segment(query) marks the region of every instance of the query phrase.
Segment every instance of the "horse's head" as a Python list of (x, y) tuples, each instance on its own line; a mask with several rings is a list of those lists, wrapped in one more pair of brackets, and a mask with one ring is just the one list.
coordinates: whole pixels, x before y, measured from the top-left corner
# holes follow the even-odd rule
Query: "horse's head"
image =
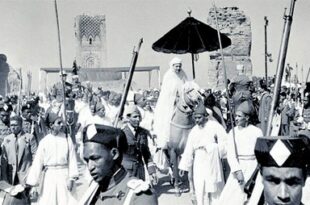
[(202, 100), (203, 98), (200, 91), (200, 87), (195, 83), (196, 82), (190, 81), (184, 84), (182, 88), (183, 95), (182, 96), (187, 105), (191, 107), (192, 108), (196, 107)]

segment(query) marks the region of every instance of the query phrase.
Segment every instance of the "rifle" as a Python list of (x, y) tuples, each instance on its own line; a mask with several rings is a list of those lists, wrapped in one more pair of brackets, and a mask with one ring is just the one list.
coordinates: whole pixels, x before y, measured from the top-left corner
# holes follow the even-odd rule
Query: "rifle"
[[(276, 78), (275, 84), (272, 101), (271, 104), (268, 121), (266, 134), (267, 136), (271, 134), (272, 124), (274, 112), (278, 102), (281, 85), (281, 83), (283, 76), (285, 65), (286, 56), (287, 52), (290, 33), (294, 10), (295, 2), (297, 0), (291, 0), (290, 11), (288, 15), (286, 15), (286, 10), (285, 8), (284, 16), (284, 20), (285, 20), (282, 38), (279, 55), (278, 60)], [(256, 167), (256, 168), (249, 180), (246, 183), (244, 187), (244, 191), (248, 194), (249, 199), (251, 195), (255, 185), (255, 181), (258, 173), (259, 171), (259, 167)]]
[(136, 64), (138, 57), (139, 51), (143, 42), (143, 38), (141, 38), (138, 45), (137, 49), (134, 48), (133, 55), (130, 68), (129, 71), (129, 75), (126, 83), (124, 92), (121, 99), (120, 108), (118, 113), (114, 122), (114, 127), (117, 127), (118, 121), (121, 120), (123, 114), (126, 101), (129, 90), (131, 83), (132, 79)]

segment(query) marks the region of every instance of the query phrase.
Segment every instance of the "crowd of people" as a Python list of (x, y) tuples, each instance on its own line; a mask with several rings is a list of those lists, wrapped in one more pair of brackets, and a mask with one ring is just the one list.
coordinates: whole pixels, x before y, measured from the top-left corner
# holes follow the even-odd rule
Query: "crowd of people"
[[(3, 204), (49, 204), (53, 205), (80, 204), (158, 204), (156, 192), (161, 186), (157, 184), (166, 169), (173, 180), (175, 173), (170, 172), (171, 168), (177, 168), (184, 184), (192, 196), (192, 203), (199, 205), (236, 204), (301, 204), (302, 196), (302, 189), (305, 185), (308, 174), (310, 146), (309, 142), (310, 130), (310, 90), (305, 86), (281, 86), (280, 98), (274, 111), (270, 109), (273, 98), (273, 82), (262, 79), (252, 79), (242, 74), (229, 81), (229, 89), (217, 90), (205, 88), (190, 87), (184, 88), (189, 81), (182, 67), (182, 60), (176, 57), (171, 60), (169, 69), (164, 76), (161, 89), (130, 91), (127, 98), (123, 116), (118, 116), (121, 105), (122, 93), (89, 86), (82, 86), (77, 76), (72, 76), (72, 82), (65, 82), (65, 93), (57, 83), (47, 95), (32, 93), (28, 96), (3, 96), (0, 100), (0, 127), (1, 161), (0, 197)], [(192, 118), (193, 125), (188, 127), (173, 125), (179, 128), (187, 130), (182, 138), (182, 147), (178, 164), (171, 162), (171, 119), (176, 116), (177, 107)], [(75, 196), (76, 183), (82, 175), (86, 179), (87, 189), (83, 196)], [(268, 117), (273, 112), (273, 121), (269, 124)], [(82, 173), (79, 167), (84, 165), (88, 168)], [(182, 99), (186, 106), (177, 104)], [(192, 100), (194, 89), (196, 99)], [(272, 127), (269, 134), (267, 126)]]

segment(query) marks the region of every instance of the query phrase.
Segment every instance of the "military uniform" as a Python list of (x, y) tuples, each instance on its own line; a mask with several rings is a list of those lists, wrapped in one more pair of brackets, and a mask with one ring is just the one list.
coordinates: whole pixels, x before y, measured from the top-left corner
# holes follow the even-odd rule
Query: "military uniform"
[[(27, 175), (37, 149), (37, 146), (33, 135), (26, 133), (21, 132), (17, 138), (13, 133), (5, 137), (2, 146), (3, 153), (1, 157), (1, 180), (5, 181), (11, 185), (25, 184), (25, 179)], [(29, 198), (26, 192), (22, 192), (15, 196), (12, 196), (8, 193), (5, 195), (3, 204), (17, 205), (21, 205), (30, 204)], [(3, 190), (1, 186), (0, 188), (2, 190)]]
[(5, 137), (11, 134), (12, 133), (10, 128), (6, 125), (0, 120), (0, 143), (2, 144), (3, 141)]
[(148, 145), (148, 136), (151, 136), (150, 135), (149, 131), (139, 126), (136, 130), (132, 130), (135, 128), (130, 128), (130, 125), (126, 125), (123, 130), (126, 136), (128, 145), (128, 150), (124, 153), (123, 162), (124, 163), (122, 163), (125, 168), (130, 174), (132, 176), (138, 177), (140, 179), (145, 180), (145, 176), (144, 165), (143, 161), (145, 162), (148, 169), (148, 172), (150, 175), (156, 172), (155, 165), (152, 160), (151, 154)]
[(154, 193), (150, 190), (149, 185), (145, 182), (141, 180), (129, 176), (129, 174), (122, 167), (112, 178), (108, 187), (106, 191), (102, 192), (99, 186), (95, 194), (89, 199), (90, 203), (83, 201), (84, 197), (82, 199), (79, 204), (82, 205), (90, 204), (91, 205), (157, 205), (158, 203), (157, 198)]

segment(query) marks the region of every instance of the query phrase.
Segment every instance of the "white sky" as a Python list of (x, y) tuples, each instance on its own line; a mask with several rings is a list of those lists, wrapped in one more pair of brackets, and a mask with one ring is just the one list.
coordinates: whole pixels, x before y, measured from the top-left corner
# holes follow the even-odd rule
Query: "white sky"
[[(168, 63), (174, 55), (154, 52), (151, 47), (153, 43), (169, 30), (187, 17), (187, 9), (192, 8), (192, 16), (206, 23), (208, 12), (212, 4), (212, 0), (88, 0), (58, 0), (58, 5), (61, 28), (61, 36), (64, 67), (71, 67), (75, 54), (74, 17), (83, 13), (94, 15), (98, 14), (106, 16), (107, 43), (107, 66), (129, 66), (131, 60), (133, 47), (137, 44), (139, 39), (143, 36), (144, 40), (140, 53), (137, 66), (151, 66), (156, 65), (160, 66), (162, 75), (168, 67)], [(53, 0), (0, 0), (0, 23), (1, 27), (0, 38), (0, 53), (7, 55), (9, 64), (15, 68), (21, 67), (24, 71), (31, 70), (33, 74), (33, 88), (38, 83), (39, 67), (59, 67), (57, 35), (54, 5)], [(269, 51), (273, 56), (274, 62), (269, 64), (269, 74), (274, 75), (277, 61), (284, 22), (283, 18), (284, 8), (289, 6), (291, 0), (216, 0), (217, 7), (237, 6), (251, 19), (252, 27), (252, 52), (251, 57), (253, 65), (253, 75), (264, 76), (264, 16), (268, 16), (269, 22), (268, 31)], [(297, 0), (287, 58), (287, 62), (295, 66), (297, 62), (299, 66), (299, 78), (301, 78), (301, 65), (304, 69), (304, 79), (310, 64), (310, 52), (308, 47), (310, 34), (309, 20), (310, 16), (310, 0)], [(197, 82), (202, 86), (206, 85), (205, 81), (209, 62), (207, 53), (201, 54), (199, 60), (196, 65)], [(191, 59), (189, 53), (181, 56), (184, 61), (184, 70), (191, 76)]]

